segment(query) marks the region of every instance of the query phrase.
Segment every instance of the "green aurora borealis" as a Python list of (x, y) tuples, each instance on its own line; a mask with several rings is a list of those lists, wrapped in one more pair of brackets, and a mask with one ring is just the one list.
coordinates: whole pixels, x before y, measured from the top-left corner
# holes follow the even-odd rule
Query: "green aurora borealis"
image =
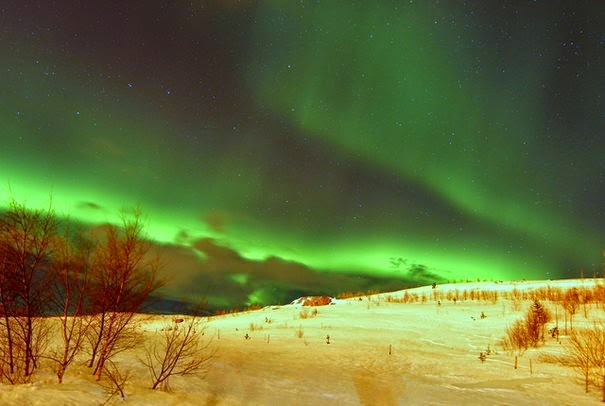
[(1, 9), (0, 116), (2, 127), (0, 158), (0, 204), (7, 204), (11, 196), (33, 208), (47, 207), (50, 194), (57, 213), (92, 226), (117, 220), (120, 208), (140, 204), (147, 217), (149, 237), (164, 254), (165, 270), (173, 282), (165, 291), (171, 299), (206, 295), (215, 307), (292, 300), (294, 295), (365, 289), (392, 289), (435, 280), (549, 278), (601, 272), (605, 237), (605, 112), (603, 101), (605, 86), (605, 5), (577, 2), (385, 2), (288, 2), (264, 1), (134, 2), (128, 5), (85, 5), (61, 0), (56, 7), (26, 1)]

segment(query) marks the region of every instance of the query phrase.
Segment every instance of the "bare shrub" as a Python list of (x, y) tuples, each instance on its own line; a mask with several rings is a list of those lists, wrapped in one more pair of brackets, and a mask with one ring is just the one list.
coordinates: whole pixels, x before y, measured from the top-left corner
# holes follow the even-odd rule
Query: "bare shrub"
[(252, 332), (263, 329), (263, 326), (254, 323), (250, 323), (249, 326), (249, 330)]
[(593, 297), (596, 302), (597, 302), (597, 306), (601, 305), (602, 306), (605, 302), (605, 285), (602, 281), (600, 282), (596, 282), (595, 280), (595, 285), (593, 289)]
[(517, 288), (513, 288), (510, 294), (510, 299), (512, 302), (512, 310), (515, 311), (520, 311), (521, 309), (522, 300), (523, 300), (522, 294)]
[(498, 291), (494, 290), (481, 290), (478, 294), (480, 297), (482, 301), (490, 302), (493, 304), (497, 303), (499, 295), (498, 296)]
[(504, 350), (509, 352), (516, 351), (520, 354), (527, 350), (530, 347), (537, 347), (539, 343), (544, 341), (545, 329), (546, 324), (551, 320), (550, 312), (536, 299), (528, 310), (524, 319), (515, 321), (511, 326), (507, 328), (502, 344)]
[(318, 315), (318, 311), (317, 308), (314, 308), (313, 310), (309, 312), (307, 309), (303, 309), (299, 314), (299, 318), (302, 319), (306, 319), (315, 317)]
[(198, 317), (191, 317), (188, 321), (174, 326), (170, 329), (162, 329), (162, 342), (149, 344), (145, 348), (145, 358), (142, 362), (148, 369), (152, 382), (151, 389), (170, 390), (169, 379), (173, 376), (204, 375), (210, 362), (217, 351), (210, 349), (211, 340), (202, 341), (206, 328)]
[(566, 365), (574, 367), (581, 375), (584, 382), (585, 391), (588, 392), (589, 382), (601, 390), (601, 400), (605, 402), (605, 326), (601, 323), (594, 323), (591, 328), (575, 330), (571, 333), (568, 344), (566, 344), (567, 356), (561, 360)]
[(505, 337), (502, 341), (502, 346), (504, 350), (508, 352), (512, 352), (516, 350), (518, 353), (522, 353), (528, 349), (529, 345), (529, 340), (527, 335), (526, 326), (524, 320), (518, 320), (513, 323), (513, 325), (507, 328)]
[(117, 365), (112, 360), (108, 359), (103, 365), (104, 371), (104, 375), (107, 379), (107, 382), (101, 382), (100, 384), (105, 390), (108, 395), (108, 397), (103, 404), (109, 404), (117, 395), (120, 399), (125, 400), (126, 396), (125, 391), (125, 387), (128, 383), (131, 377), (131, 372), (128, 370), (124, 372), (120, 371)]
[(336, 298), (341, 299), (355, 298), (365, 296), (370, 296), (375, 295), (381, 293), (377, 290), (375, 289), (373, 290), (353, 292), (342, 292), (337, 294)]

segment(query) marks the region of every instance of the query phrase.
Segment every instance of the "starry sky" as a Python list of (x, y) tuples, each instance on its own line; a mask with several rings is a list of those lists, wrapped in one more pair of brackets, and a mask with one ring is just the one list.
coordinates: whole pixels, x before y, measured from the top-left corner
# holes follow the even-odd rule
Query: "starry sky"
[(48, 207), (49, 195), (58, 214), (93, 228), (117, 221), (121, 209), (140, 205), (146, 215), (147, 236), (164, 260), (164, 273), (170, 280), (163, 293), (170, 299), (188, 299), (205, 296), (213, 307), (224, 307), (287, 302), (303, 294), (325, 294), (372, 289), (391, 290), (436, 281), (573, 277), (602, 271), (605, 230), (605, 3), (590, 1), (287, 1), (41, 1), (19, 0), (0, 4), (0, 208), (14, 198), (32, 208)]

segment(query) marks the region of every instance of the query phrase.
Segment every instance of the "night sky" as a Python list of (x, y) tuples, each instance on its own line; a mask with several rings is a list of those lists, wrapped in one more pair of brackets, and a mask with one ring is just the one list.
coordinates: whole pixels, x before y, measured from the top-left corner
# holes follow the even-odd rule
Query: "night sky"
[(121, 208), (140, 205), (146, 215), (148, 236), (164, 259), (164, 273), (171, 278), (164, 295), (177, 299), (205, 296), (213, 306), (231, 307), (254, 303), (284, 303), (304, 294), (378, 289), (386, 290), (446, 280), (561, 278), (602, 271), (605, 233), (605, 3), (596, 1), (244, 1), (42, 1), (18, 0), (0, 4), (0, 208), (14, 198), (32, 208), (48, 207), (49, 195), (58, 214), (94, 227), (117, 220)]

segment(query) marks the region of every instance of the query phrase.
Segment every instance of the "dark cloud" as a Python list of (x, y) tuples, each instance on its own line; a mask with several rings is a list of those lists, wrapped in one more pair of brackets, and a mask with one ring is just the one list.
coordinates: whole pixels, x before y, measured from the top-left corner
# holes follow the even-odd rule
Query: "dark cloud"
[[(272, 304), (285, 304), (303, 295), (336, 295), (342, 292), (356, 292), (372, 290), (388, 291), (442, 280), (423, 265), (412, 264), (405, 268), (408, 272), (402, 272), (400, 277), (384, 277), (362, 274), (353, 270), (349, 273), (334, 273), (312, 268), (302, 263), (274, 256), (259, 260), (246, 258), (236, 250), (212, 238), (201, 238), (190, 245), (176, 244), (166, 244), (152, 241), (148, 241), (151, 247), (150, 255), (159, 255), (162, 265), (160, 276), (167, 281), (160, 293), (165, 301), (178, 303), (206, 298), (211, 309), (243, 307), (254, 302), (265, 305)], [(88, 228), (87, 233), (94, 239), (101, 239), (110, 225), (100, 224)], [(182, 238), (191, 238), (185, 233)]]
[(427, 266), (420, 264), (412, 264), (408, 269), (408, 274), (411, 279), (419, 281), (430, 282), (443, 282), (443, 278), (433, 272), (429, 270)]
[(238, 217), (234, 214), (223, 210), (214, 210), (207, 213), (202, 216), (202, 221), (213, 231), (220, 234), (226, 234), (226, 227)]
[(192, 246), (196, 249), (202, 252), (207, 256), (209, 261), (229, 262), (232, 261), (238, 263), (245, 263), (246, 261), (242, 258), (238, 252), (230, 248), (223, 246), (217, 244), (214, 239), (210, 238), (205, 238), (194, 242)]
[(104, 206), (101, 205), (97, 203), (89, 201), (83, 201), (79, 203), (78, 202), (77, 207), (82, 209), (101, 210), (105, 210)]
[[(373, 276), (356, 273), (331, 273), (309, 267), (301, 263), (274, 256), (259, 260), (247, 259), (234, 249), (219, 244), (214, 238), (204, 238), (195, 242), (192, 249), (187, 247), (168, 245), (162, 246), (162, 251), (167, 267), (164, 271), (170, 275), (174, 275), (172, 291), (177, 295), (189, 296), (193, 293), (208, 296), (211, 305), (213, 301), (211, 296), (222, 296), (224, 302), (237, 306), (249, 304), (251, 295), (264, 304), (286, 303), (302, 295), (318, 295), (322, 294), (335, 295), (344, 291), (352, 292), (372, 290), (396, 290), (442, 279), (425, 269), (418, 267), (403, 277), (385, 277)], [(235, 275), (245, 275), (245, 278), (234, 278)]]
[(175, 242), (179, 244), (184, 244), (188, 243), (191, 239), (190, 233), (185, 230), (180, 230), (175, 237)]
[(421, 264), (412, 263), (407, 259), (400, 257), (391, 257), (389, 260), (390, 268), (396, 270), (396, 272), (405, 271), (409, 278), (416, 281), (426, 283), (439, 282), (443, 282), (445, 278), (430, 270), (428, 266)]

